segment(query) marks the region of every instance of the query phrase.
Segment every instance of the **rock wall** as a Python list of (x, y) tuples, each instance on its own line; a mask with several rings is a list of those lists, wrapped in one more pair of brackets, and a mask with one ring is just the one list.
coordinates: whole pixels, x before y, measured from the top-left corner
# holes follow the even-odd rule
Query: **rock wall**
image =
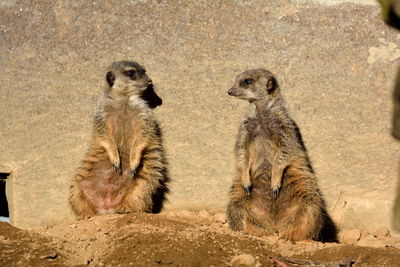
[(228, 198), (228, 192), (233, 176), (233, 148), (239, 121), (248, 104), (228, 96), (227, 91), (237, 74), (247, 69), (262, 67), (270, 70), (276, 75), (283, 91), (290, 114), (298, 123), (332, 216), (342, 227), (374, 229), (381, 226), (389, 226), (398, 173), (400, 144), (390, 137), (392, 85), (400, 62), (399, 33), (381, 23), (378, 6), (343, 3), (333, 5), (316, 2), (266, 1), (210, 1), (143, 1), (121, 1), (117, 6), (108, 1), (0, 1), (0, 65), (0, 115), (0, 172), (12, 172), (7, 181), (12, 223), (21, 228), (53, 223), (72, 216), (67, 203), (68, 187), (76, 167), (86, 151), (91, 131), (92, 113), (104, 84), (105, 68), (114, 60), (134, 60), (145, 66), (164, 104), (154, 111), (162, 126), (172, 179), (168, 209), (207, 209), (211, 211), (224, 211)]

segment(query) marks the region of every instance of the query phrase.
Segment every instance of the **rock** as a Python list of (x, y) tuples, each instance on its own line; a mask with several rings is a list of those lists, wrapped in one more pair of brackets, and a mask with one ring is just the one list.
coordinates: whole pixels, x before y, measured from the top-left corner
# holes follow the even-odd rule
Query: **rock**
[(180, 211), (176, 211), (175, 213), (177, 217), (191, 217), (193, 216), (192, 212), (191, 212), (187, 210), (178, 210)]
[(386, 246), (391, 247), (396, 247), (397, 243), (395, 238), (391, 237), (387, 237), (386, 244)]
[(200, 211), (198, 214), (198, 216), (205, 219), (209, 219), (210, 217), (210, 216), (209, 212), (202, 210), (204, 211)]
[(366, 236), (369, 234), (369, 231), (365, 229), (364, 229), (360, 231), (361, 235), (361, 239), (362, 238)]
[(233, 267), (239, 267), (250, 266), (254, 266), (256, 265), (256, 261), (254, 257), (250, 254), (240, 254), (242, 255), (238, 255), (232, 258), (231, 263)]
[(218, 213), (214, 215), (212, 219), (213, 219), (213, 221), (221, 223), (225, 223), (227, 221), (226, 214), (224, 213)]
[(387, 245), (387, 240), (384, 238), (378, 238), (376, 239), (371, 242), (370, 242), (369, 246), (372, 247), (377, 248), (386, 247)]
[(357, 245), (364, 246), (368, 246), (368, 243), (373, 240), (376, 239), (375, 236), (374, 236), (370, 234), (369, 234), (365, 236), (357, 242)]
[(279, 236), (277, 235), (270, 235), (265, 237), (268, 242), (270, 243), (274, 243), (278, 242), (279, 238)]
[(395, 242), (395, 247), (398, 248), (400, 248), (400, 242), (397, 238)]
[(380, 228), (378, 228), (373, 234), (377, 237), (381, 237), (390, 236), (390, 232), (388, 228), (382, 227)]
[(351, 230), (343, 230), (340, 235), (341, 237), (341, 242), (345, 243), (346, 244), (353, 244), (357, 242), (360, 239), (361, 235), (360, 231), (357, 229), (353, 229)]
[(356, 243), (360, 246), (373, 247), (375, 248), (386, 247), (387, 243), (387, 241), (385, 237), (375, 238), (375, 236), (370, 234), (371, 235), (368, 235), (364, 238), (362, 239), (358, 242)]
[(177, 215), (176, 216), (176, 211), (170, 210), (166, 210), (168, 211), (163, 211), (162, 214), (167, 216), (170, 217), (176, 217)]

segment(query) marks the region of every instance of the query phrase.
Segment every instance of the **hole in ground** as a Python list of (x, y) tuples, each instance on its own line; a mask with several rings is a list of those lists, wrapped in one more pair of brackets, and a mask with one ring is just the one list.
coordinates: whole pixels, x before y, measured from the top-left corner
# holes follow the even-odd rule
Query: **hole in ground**
[(8, 173), (0, 173), (0, 221), (10, 222), (9, 214), (9, 210), (8, 203), (6, 195), (6, 181), (7, 179), (10, 174)]

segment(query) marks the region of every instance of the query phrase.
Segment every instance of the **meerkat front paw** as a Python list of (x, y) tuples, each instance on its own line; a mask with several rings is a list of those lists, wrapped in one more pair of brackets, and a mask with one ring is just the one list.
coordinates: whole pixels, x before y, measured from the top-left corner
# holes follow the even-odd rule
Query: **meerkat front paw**
[(130, 171), (132, 178), (134, 177), (136, 173), (136, 169), (138, 169), (136, 167), (132, 167), (131, 166)]
[(273, 184), (272, 182), (271, 187), (271, 195), (273, 199), (276, 199), (278, 197), (280, 190), (281, 185), (279, 184)]
[(247, 196), (250, 196), (251, 194), (252, 188), (251, 184), (250, 186), (243, 186), (245, 192)]
[(131, 162), (130, 165), (130, 169), (131, 177), (133, 178), (136, 174), (138, 170), (138, 165), (140, 164), (133, 162)]
[(243, 188), (245, 192), (246, 195), (248, 196), (252, 195), (251, 194), (252, 189), (253, 189), (251, 184), (249, 180), (245, 180), (244, 182), (243, 180)]
[(118, 174), (121, 174), (122, 172), (122, 170), (121, 165), (119, 161), (114, 161), (116, 160), (110, 162), (112, 163), (112, 164)]
[(241, 182), (246, 195), (248, 196), (250, 195), (252, 190), (252, 186), (250, 176), (248, 168), (247, 171), (243, 171), (241, 178)]

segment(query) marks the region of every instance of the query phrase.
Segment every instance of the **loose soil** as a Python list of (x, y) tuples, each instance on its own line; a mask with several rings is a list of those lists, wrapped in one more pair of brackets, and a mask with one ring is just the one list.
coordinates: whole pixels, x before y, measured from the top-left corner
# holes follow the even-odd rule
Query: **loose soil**
[(400, 266), (400, 249), (395, 247), (372, 248), (353, 245), (333, 244), (326, 244), (315, 242), (300, 242), (295, 244), (291, 242), (280, 240), (276, 237), (257, 237), (242, 233), (229, 230), (222, 217), (208, 216), (205, 212), (197, 214), (187, 211), (171, 211), (166, 213), (156, 214), (142, 214), (110, 215), (98, 216), (85, 221), (69, 221), (54, 226), (37, 228), (29, 230), (18, 229), (7, 223), (0, 223), (0, 266), (157, 266), (232, 266), (232, 260), (235, 256), (243, 254), (250, 254), (255, 261), (254, 266), (274, 266), (270, 258), (280, 259), (281, 263), (287, 263), (291, 260), (304, 260), (303, 265), (275, 265), (278, 266), (310, 266), (311, 263), (318, 264), (312, 266), (347, 266), (342, 264), (352, 261), (354, 266)]

